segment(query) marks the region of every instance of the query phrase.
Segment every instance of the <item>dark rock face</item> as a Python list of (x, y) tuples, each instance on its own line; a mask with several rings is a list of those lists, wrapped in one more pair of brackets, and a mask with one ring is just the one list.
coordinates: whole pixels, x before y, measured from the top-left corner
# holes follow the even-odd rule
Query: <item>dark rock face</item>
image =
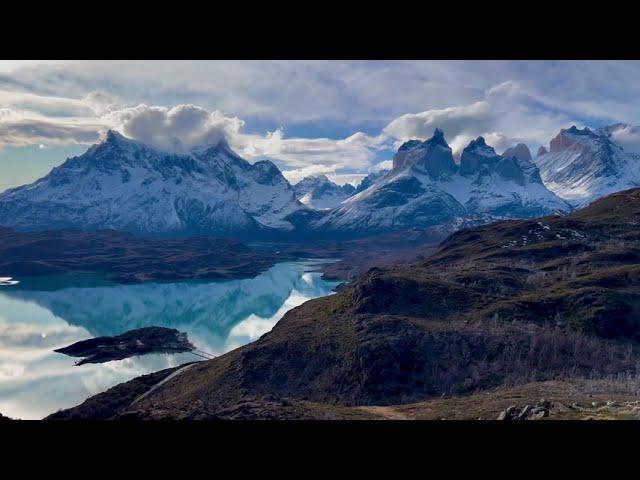
[(500, 177), (506, 180), (513, 180), (516, 184), (521, 185), (525, 185), (525, 176), (517, 157), (507, 157), (500, 160), (496, 165), (495, 171), (500, 175)]
[(548, 151), (544, 146), (540, 146), (537, 152), (536, 157), (539, 157), (548, 153)]
[(396, 154), (393, 159), (393, 170), (399, 170), (410, 166), (414, 166), (424, 170), (434, 179), (438, 179), (444, 176), (450, 175), (455, 173), (457, 169), (452, 153), (451, 149), (445, 141), (443, 131), (436, 129), (432, 138), (424, 142), (413, 140), (402, 145)]
[(562, 129), (558, 135), (551, 140), (550, 145), (550, 153), (555, 153), (561, 151), (572, 149), (577, 151), (581, 151), (584, 149), (584, 145), (576, 140), (575, 136), (590, 137), (595, 137), (595, 133), (588, 128), (580, 130), (575, 126), (573, 126), (568, 129)]
[(268, 160), (262, 160), (264, 161), (259, 161), (253, 164), (252, 174), (254, 179), (260, 184), (265, 185), (285, 184), (287, 182), (281, 172), (274, 163)]
[(527, 162), (531, 162), (532, 160), (531, 152), (527, 145), (523, 144), (524, 143), (520, 143), (515, 146), (509, 148), (501, 155), (505, 158), (511, 157), (515, 157), (523, 161)]
[(425, 191), (420, 181), (414, 177), (405, 177), (388, 184), (381, 188), (376, 202), (379, 207), (394, 206), (405, 204), (407, 198), (416, 198), (423, 194)]
[[(503, 180), (512, 181), (518, 185), (523, 186), (528, 183), (542, 183), (537, 167), (531, 161), (531, 155), (526, 145), (522, 144), (507, 150), (502, 156), (498, 155), (493, 148), (487, 145), (483, 137), (478, 137), (465, 148), (462, 153), (459, 173), (464, 176), (480, 177), (497, 173)], [(531, 216), (525, 214), (524, 217)]]
[(464, 176), (489, 174), (495, 167), (502, 158), (497, 155), (492, 147), (487, 146), (483, 137), (479, 137), (470, 143), (463, 151), (461, 157), (460, 174)]
[(360, 193), (368, 188), (380, 179), (384, 177), (390, 171), (385, 169), (378, 172), (372, 173), (366, 176), (360, 183), (356, 188), (355, 193)]

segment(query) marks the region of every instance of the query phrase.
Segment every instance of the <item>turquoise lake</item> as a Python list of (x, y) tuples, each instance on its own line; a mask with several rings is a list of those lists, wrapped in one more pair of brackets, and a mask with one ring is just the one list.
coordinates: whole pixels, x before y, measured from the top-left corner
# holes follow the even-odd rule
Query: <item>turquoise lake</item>
[(229, 281), (204, 282), (200, 281), (123, 285), (88, 277), (70, 277), (18, 279), (19, 283), (3, 282), (0, 286), (0, 413), (14, 418), (37, 419), (61, 409), (77, 405), (90, 396), (137, 376), (199, 359), (191, 353), (173, 354), (154, 354), (101, 364), (73, 365), (77, 359), (53, 352), (57, 348), (95, 336), (114, 335), (145, 326), (165, 326), (187, 332), (192, 343), (199, 349), (215, 355), (219, 355), (252, 341), (267, 333), (287, 311), (311, 299), (331, 294), (340, 282), (323, 280), (317, 269), (326, 259), (280, 263), (255, 278)]

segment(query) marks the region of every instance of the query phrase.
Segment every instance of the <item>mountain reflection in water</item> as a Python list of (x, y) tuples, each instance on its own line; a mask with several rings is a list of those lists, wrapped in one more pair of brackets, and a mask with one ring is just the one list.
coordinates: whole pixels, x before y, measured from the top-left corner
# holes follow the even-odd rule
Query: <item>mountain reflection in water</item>
[(201, 350), (218, 355), (254, 340), (271, 329), (288, 310), (308, 300), (329, 294), (339, 283), (323, 280), (316, 270), (321, 261), (282, 262), (253, 279), (212, 282), (149, 283), (130, 285), (109, 284), (103, 281), (90, 282), (85, 278), (65, 278), (67, 285), (62, 287), (61, 278), (22, 280), (19, 284), (0, 287), (0, 413), (18, 418), (40, 418), (61, 408), (66, 408), (82, 402), (85, 398), (136, 376), (198, 359), (189, 353), (173, 355), (155, 354), (96, 365), (73, 366), (73, 359), (52, 350), (90, 337), (119, 334), (132, 329), (153, 325), (170, 327), (187, 332), (190, 340)]

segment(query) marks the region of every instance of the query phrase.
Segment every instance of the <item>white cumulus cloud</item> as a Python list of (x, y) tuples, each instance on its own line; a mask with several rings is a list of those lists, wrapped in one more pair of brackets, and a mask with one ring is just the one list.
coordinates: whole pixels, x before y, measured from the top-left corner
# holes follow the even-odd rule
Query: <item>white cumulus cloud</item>
[(518, 143), (538, 144), (553, 136), (564, 126), (571, 123), (571, 119), (564, 114), (549, 109), (544, 100), (521, 87), (517, 82), (508, 81), (497, 85), (487, 90), (483, 99), (469, 104), (402, 115), (392, 121), (384, 128), (384, 132), (397, 140), (396, 146), (410, 139), (427, 139), (432, 135), (435, 128), (441, 128), (454, 153), (459, 154), (470, 141), (479, 136), (484, 136), (486, 141), (499, 152)]
[(180, 152), (186, 152), (198, 146), (213, 144), (218, 142), (223, 138), (230, 140), (238, 136), (244, 122), (236, 117), (227, 117), (218, 111), (209, 112), (202, 108), (191, 104), (181, 105), (170, 108), (159, 106), (149, 106), (142, 104), (135, 107), (121, 109), (109, 112), (104, 118), (125, 135), (149, 145), (165, 150)]
[(611, 131), (611, 138), (614, 142), (622, 147), (625, 151), (633, 153), (640, 153), (640, 127), (627, 125), (619, 125)]

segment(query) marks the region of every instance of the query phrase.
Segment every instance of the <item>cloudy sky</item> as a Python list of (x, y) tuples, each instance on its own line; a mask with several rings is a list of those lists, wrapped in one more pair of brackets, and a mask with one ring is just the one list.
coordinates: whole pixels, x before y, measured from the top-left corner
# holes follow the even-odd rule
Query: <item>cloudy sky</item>
[(640, 125), (640, 111), (634, 102), (640, 93), (640, 61), (624, 61), (186, 61), (0, 61), (0, 190), (37, 179), (70, 156), (80, 154), (109, 128), (165, 150), (182, 151), (225, 137), (236, 151), (251, 162), (265, 157), (274, 160), (294, 183), (307, 174), (325, 173), (340, 183), (357, 181), (363, 174), (388, 166), (394, 150), (405, 140), (429, 138), (437, 126), (457, 153), (472, 139), (482, 134), (499, 153), (517, 142), (525, 142), (534, 150), (570, 125), (598, 127), (619, 122)]

